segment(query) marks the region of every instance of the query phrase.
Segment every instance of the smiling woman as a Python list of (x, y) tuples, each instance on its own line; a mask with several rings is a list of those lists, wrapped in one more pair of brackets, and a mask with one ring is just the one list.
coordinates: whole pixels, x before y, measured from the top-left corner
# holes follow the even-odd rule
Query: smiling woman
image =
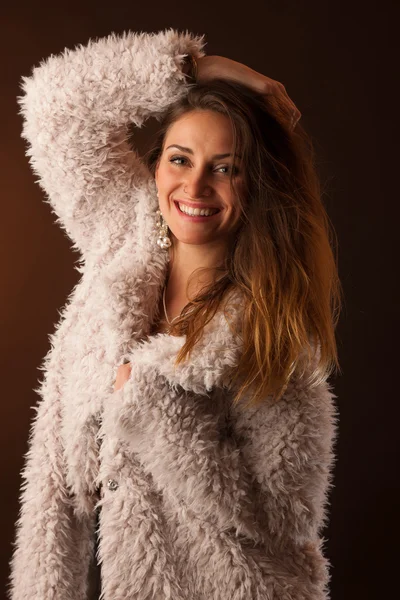
[[(336, 413), (327, 375), (336, 355), (334, 331), (339, 282), (307, 133), (291, 121), (298, 115), (281, 84), (225, 57), (205, 56), (203, 37), (171, 30), (152, 33), (113, 34), (49, 58), (23, 80), (23, 94), (19, 99), (31, 165), (60, 223), (83, 256), (80, 278), (51, 340), (25, 462), (9, 590), (9, 600), (147, 600), (154, 598), (165, 600), (327, 600), (330, 563), (323, 555), (321, 529), (326, 521), (326, 502), (331, 476)], [(154, 115), (162, 123), (153, 149), (144, 158), (128, 143), (130, 124), (140, 125)], [(185, 63), (198, 64), (198, 80), (188, 79)], [(99, 585), (90, 589), (93, 563)]]

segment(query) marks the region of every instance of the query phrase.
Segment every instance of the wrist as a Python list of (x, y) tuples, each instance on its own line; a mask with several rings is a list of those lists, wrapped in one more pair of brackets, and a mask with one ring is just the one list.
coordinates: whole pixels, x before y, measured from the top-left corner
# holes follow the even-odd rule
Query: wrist
[(197, 83), (206, 82), (219, 77), (218, 58), (214, 55), (205, 55), (201, 57), (196, 59), (197, 63)]

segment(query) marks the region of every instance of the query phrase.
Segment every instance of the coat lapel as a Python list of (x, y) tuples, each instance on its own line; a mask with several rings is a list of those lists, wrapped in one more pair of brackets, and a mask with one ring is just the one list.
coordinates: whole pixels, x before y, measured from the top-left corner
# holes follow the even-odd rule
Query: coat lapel
[[(177, 353), (184, 343), (186, 337), (161, 334), (148, 337), (157, 312), (167, 273), (169, 256), (167, 251), (160, 249), (157, 244), (158, 230), (155, 224), (158, 204), (155, 194), (148, 194), (137, 203), (137, 220), (134, 233), (126, 242), (103, 273), (101, 282), (106, 312), (106, 325), (109, 329), (110, 336), (115, 338), (115, 358), (121, 364), (124, 359), (138, 361), (145, 367), (148, 363), (168, 379), (171, 385), (180, 385), (185, 389), (200, 393), (209, 391), (215, 386), (224, 386), (230, 373), (237, 363), (242, 346), (240, 337), (236, 336), (232, 331), (222, 309), (219, 310), (205, 328), (203, 337), (193, 351), (189, 362), (174, 367), (173, 363)], [(240, 323), (242, 295), (237, 291), (232, 291), (229, 304), (228, 318), (236, 330)]]
[(136, 219), (133, 223), (134, 230), (127, 234), (123, 244), (109, 264), (102, 271), (98, 293), (102, 295), (105, 313), (105, 325), (108, 329), (110, 334), (115, 340), (115, 360), (120, 362), (129, 355), (132, 348), (138, 342), (150, 333), (151, 325), (154, 320), (167, 273), (169, 255), (167, 251), (160, 249), (157, 244), (156, 212), (158, 204), (150, 193), (139, 199), (136, 208)]
[[(106, 289), (107, 320), (106, 325), (116, 340), (116, 357), (120, 364), (125, 359), (139, 363), (144, 367), (156, 368), (162, 376), (166, 377), (171, 385), (180, 385), (186, 390), (198, 393), (208, 393), (214, 386), (223, 387), (228, 383), (232, 370), (237, 364), (242, 346), (241, 338), (233, 332), (240, 325), (240, 293), (231, 291), (229, 307), (225, 312), (220, 308), (209, 323), (205, 326), (203, 336), (192, 351), (189, 360), (176, 366), (173, 364), (177, 354), (185, 342), (185, 336), (172, 336), (164, 333), (149, 336), (164, 285), (167, 268), (167, 260), (164, 252), (159, 254), (155, 253), (146, 264), (139, 264), (128, 258), (103, 277), (103, 283)], [(231, 324), (235, 329), (231, 330)]]

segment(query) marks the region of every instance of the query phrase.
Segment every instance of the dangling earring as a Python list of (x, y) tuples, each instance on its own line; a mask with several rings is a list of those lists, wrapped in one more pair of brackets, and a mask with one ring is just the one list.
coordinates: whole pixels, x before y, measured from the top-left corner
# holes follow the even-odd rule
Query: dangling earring
[[(157, 245), (162, 249), (167, 249), (171, 246), (172, 242), (168, 236), (168, 226), (164, 219), (160, 210), (156, 211), (157, 216), (157, 220), (156, 224), (159, 229), (159, 236), (157, 240)], [(157, 195), (158, 197), (158, 190)]]
[(165, 249), (169, 248), (171, 245), (171, 241), (168, 235), (168, 226), (164, 219), (160, 210), (157, 210), (157, 215), (158, 219), (156, 224), (159, 229), (159, 236), (157, 240), (157, 243), (160, 248)]

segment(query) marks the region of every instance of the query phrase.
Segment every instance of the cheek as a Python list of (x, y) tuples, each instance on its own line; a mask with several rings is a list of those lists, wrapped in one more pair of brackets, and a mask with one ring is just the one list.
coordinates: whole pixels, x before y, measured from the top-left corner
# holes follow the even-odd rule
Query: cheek
[(241, 212), (239, 197), (242, 193), (242, 188), (238, 185), (237, 184), (235, 190), (231, 191), (229, 188), (226, 193), (227, 204), (229, 204), (231, 211), (235, 214)]
[(172, 165), (167, 164), (167, 165), (160, 166), (158, 173), (158, 185), (159, 189), (169, 191), (167, 190), (176, 183), (178, 179), (178, 175), (176, 171)]

